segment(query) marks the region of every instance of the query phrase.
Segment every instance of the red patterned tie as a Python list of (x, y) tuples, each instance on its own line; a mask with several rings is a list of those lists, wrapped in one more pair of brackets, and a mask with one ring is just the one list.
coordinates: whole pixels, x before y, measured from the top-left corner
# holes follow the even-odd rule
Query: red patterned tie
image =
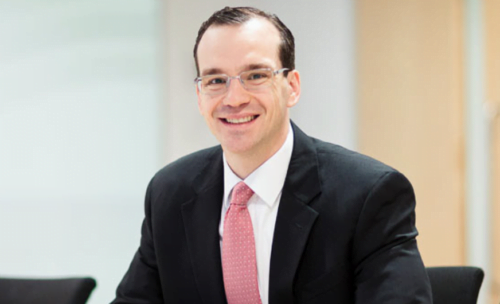
[(243, 182), (239, 182), (233, 189), (231, 202), (225, 217), (222, 244), (222, 264), (225, 290), (228, 304), (261, 304), (258, 286), (255, 244), (252, 223), (247, 207), (247, 203), (254, 192)]

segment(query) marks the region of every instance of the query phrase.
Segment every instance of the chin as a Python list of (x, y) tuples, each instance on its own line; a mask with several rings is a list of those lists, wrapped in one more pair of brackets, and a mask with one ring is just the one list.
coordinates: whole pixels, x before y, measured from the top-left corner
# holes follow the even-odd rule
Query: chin
[(225, 144), (221, 144), (223, 148), (224, 151), (234, 154), (247, 154), (251, 152), (254, 148), (252, 144), (248, 143), (237, 143), (231, 142), (233, 143)]

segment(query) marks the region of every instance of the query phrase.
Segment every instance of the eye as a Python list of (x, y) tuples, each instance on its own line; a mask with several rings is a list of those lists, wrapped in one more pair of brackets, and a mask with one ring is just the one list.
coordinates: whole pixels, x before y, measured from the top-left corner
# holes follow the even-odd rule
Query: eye
[(210, 83), (211, 84), (222, 84), (226, 82), (225, 79), (221, 78), (215, 78), (211, 80)]
[(260, 72), (253, 72), (248, 75), (247, 80), (263, 80), (269, 77), (268, 76), (266, 73)]
[(208, 78), (204, 79), (203, 84), (205, 86), (211, 86), (225, 84), (227, 80), (223, 77), (206, 77)]

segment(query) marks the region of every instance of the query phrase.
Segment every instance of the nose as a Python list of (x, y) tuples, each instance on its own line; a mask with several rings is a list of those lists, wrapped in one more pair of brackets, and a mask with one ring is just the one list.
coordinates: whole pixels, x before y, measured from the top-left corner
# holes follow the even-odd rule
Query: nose
[(244, 104), (248, 103), (250, 100), (250, 96), (247, 91), (243, 86), (239, 78), (240, 77), (232, 77), (228, 86), (227, 91), (224, 97), (223, 101), (224, 105), (227, 105), (233, 107), (237, 107)]

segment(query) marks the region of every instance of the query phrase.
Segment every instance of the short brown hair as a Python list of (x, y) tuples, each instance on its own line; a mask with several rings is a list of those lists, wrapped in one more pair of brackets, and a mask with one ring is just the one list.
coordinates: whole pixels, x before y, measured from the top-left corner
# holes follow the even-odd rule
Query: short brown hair
[(283, 68), (287, 68), (291, 70), (295, 69), (295, 48), (293, 35), (283, 22), (274, 14), (269, 14), (256, 8), (250, 7), (225, 7), (224, 9), (217, 11), (207, 20), (200, 27), (193, 52), (198, 76), (200, 75), (197, 53), (199, 43), (202, 37), (208, 28), (213, 25), (237, 25), (242, 24), (254, 17), (261, 17), (272, 23), (276, 28), (280, 34), (281, 40), (279, 47), (279, 57)]

